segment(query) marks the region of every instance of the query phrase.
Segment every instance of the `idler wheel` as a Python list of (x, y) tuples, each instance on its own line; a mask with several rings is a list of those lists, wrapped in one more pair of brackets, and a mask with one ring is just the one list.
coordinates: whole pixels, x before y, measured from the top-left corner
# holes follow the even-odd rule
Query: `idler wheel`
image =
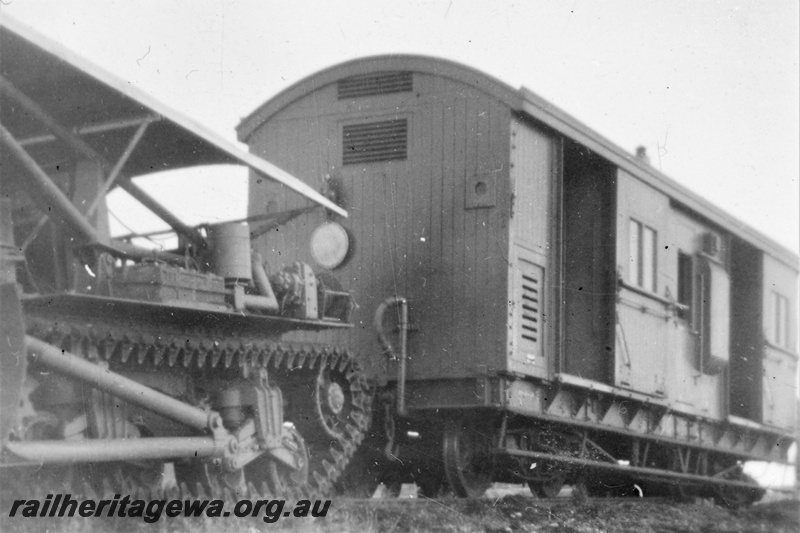
[(350, 386), (345, 374), (328, 366), (323, 366), (317, 376), (314, 395), (315, 399), (315, 406), (318, 417), (327, 436), (339, 440), (346, 438), (346, 427), (349, 421), (352, 408), (352, 400), (349, 392)]

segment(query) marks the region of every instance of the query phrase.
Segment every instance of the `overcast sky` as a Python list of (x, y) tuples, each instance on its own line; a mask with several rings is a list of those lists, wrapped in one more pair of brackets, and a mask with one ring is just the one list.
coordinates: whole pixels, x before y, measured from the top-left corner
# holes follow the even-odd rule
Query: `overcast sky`
[[(800, 120), (799, 17), (797, 0), (717, 1), (679, 0), (482, 2), (453, 0), (400, 2), (220, 0), (167, 1), (53, 0), (1, 0), (0, 16), (10, 15), (234, 141), (237, 121), (288, 85), (320, 69), (352, 58), (385, 53), (415, 53), (447, 58), (480, 69), (516, 87), (522, 85), (543, 96), (628, 151), (646, 145), (654, 166), (796, 252), (800, 238)], [(218, 172), (190, 181), (161, 179), (148, 184), (189, 222), (245, 216), (245, 172)], [(138, 216), (126, 207), (115, 207), (115, 215), (131, 224)]]

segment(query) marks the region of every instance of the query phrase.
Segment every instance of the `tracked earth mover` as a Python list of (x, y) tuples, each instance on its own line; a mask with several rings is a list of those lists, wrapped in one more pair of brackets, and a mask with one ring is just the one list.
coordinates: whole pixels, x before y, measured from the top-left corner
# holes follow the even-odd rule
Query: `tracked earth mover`
[[(323, 336), (325, 330), (348, 328), (353, 299), (329, 277), (316, 276), (308, 265), (295, 263), (268, 276), (259, 254), (251, 254), (250, 239), (310, 209), (324, 209), (346, 217), (343, 210), (300, 181), (263, 160), (242, 151), (142, 93), (5, 17), (0, 28), (0, 253), (2, 417), (2, 475), (5, 494), (58, 491), (79, 494), (133, 493), (160, 488), (166, 463), (173, 463), (176, 481), (191, 492), (228, 491), (232, 494), (320, 495), (328, 492), (359, 444), (370, 422), (370, 397), (365, 378), (350, 353), (324, 342), (286, 343), (285, 333), (299, 330)], [(306, 198), (307, 207), (203, 228), (186, 225), (132, 179), (156, 171), (220, 163), (244, 165)], [(106, 195), (118, 186), (171, 226), (178, 239), (173, 250), (154, 249), (110, 236)]]

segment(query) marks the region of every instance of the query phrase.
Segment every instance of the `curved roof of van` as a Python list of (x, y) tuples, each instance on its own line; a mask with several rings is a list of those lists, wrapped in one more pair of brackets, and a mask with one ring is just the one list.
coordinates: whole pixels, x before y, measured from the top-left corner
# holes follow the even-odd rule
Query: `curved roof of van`
[(246, 142), (255, 131), (277, 113), (299, 99), (340, 79), (380, 71), (399, 71), (414, 72), (444, 77), (475, 87), (502, 102), (515, 112), (531, 119), (588, 148), (613, 164), (668, 195), (673, 200), (710, 222), (758, 247), (794, 269), (798, 270), (798, 256), (762, 233), (744, 223), (646, 163), (546, 100), (524, 87), (515, 89), (504, 82), (470, 67), (451, 61), (432, 57), (415, 55), (381, 55), (351, 60), (322, 70), (299, 81), (267, 101), (242, 120), (237, 128), (239, 140)]

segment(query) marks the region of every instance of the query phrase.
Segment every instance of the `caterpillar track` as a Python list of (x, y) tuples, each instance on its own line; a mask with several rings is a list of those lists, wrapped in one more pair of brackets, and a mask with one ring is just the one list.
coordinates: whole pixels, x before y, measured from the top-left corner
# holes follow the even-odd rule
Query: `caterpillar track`
[[(263, 454), (238, 472), (221, 474), (212, 463), (175, 462), (176, 485), (169, 494), (239, 498), (271, 496), (319, 498), (329, 494), (370, 427), (372, 396), (367, 382), (356, 361), (345, 351), (318, 344), (292, 344), (219, 328), (172, 328), (167, 324), (130, 324), (118, 319), (70, 317), (26, 316), (27, 334), (131, 378), (136, 378), (181, 400), (206, 409), (214, 409), (209, 399), (215, 389), (265, 370), (270, 383), (283, 391), (284, 421), (293, 423), (296, 443), (307, 451), (308, 465), (302, 472), (284, 472)], [(23, 469), (16, 482), (27, 494), (60, 490), (89, 495), (121, 493), (148, 496), (164, 494), (161, 464), (91, 463), (77, 466), (51, 466), (37, 470)], [(18, 440), (49, 438), (52, 433), (64, 435), (93, 399), (86, 390), (76, 395), (71, 388), (62, 394), (49, 388), (65, 388), (33, 363), (28, 382), (26, 435), (17, 435)], [(104, 420), (116, 429), (98, 428), (89, 423), (83, 431), (65, 438), (184, 436), (188, 430), (116, 401), (116, 410)], [(138, 429), (138, 435), (123, 435), (122, 420)], [(71, 402), (58, 402), (61, 396), (72, 398)]]

